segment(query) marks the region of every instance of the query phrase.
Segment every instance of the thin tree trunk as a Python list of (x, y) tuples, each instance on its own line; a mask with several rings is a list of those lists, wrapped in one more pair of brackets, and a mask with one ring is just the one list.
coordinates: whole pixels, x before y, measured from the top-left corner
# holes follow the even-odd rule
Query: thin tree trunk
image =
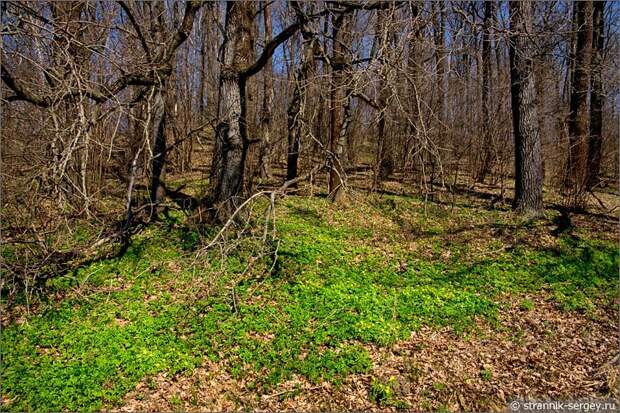
[(207, 47), (209, 39), (208, 33), (210, 24), (208, 13), (208, 9), (204, 9), (202, 16), (202, 24), (200, 38), (201, 43), (200, 48), (200, 74), (199, 97), (199, 118), (203, 121), (207, 116), (205, 110), (205, 90), (207, 87)]
[(476, 180), (478, 182), (484, 182), (486, 175), (490, 173), (492, 169), (494, 160), (494, 152), (490, 121), (491, 76), (491, 29), (494, 3), (488, 0), (484, 5), (483, 37), (482, 40), (482, 112), (483, 140), (482, 144), (483, 148), (482, 162)]
[[(288, 137), (287, 160), (287, 170), (286, 181), (292, 180), (298, 176), (298, 166), (303, 126), (306, 121), (306, 107), (308, 95), (308, 79), (315, 69), (315, 64), (314, 55), (318, 48), (317, 40), (310, 30), (307, 22), (301, 29), (303, 44), (303, 60), (294, 77), (293, 94), (287, 113), (287, 120), (289, 131)], [(297, 184), (293, 184), (295, 188)]]
[(154, 99), (152, 121), (152, 134), (153, 138), (151, 168), (151, 180), (150, 195), (151, 207), (150, 214), (151, 218), (155, 217), (157, 212), (157, 203), (161, 197), (161, 179), (166, 160), (166, 150), (167, 146), (166, 137), (166, 97), (164, 91), (166, 86), (157, 84)]
[(593, 9), (593, 46), (590, 97), (590, 134), (588, 142), (588, 178), (587, 185), (590, 190), (597, 186), (599, 182), (599, 174), (601, 163), (602, 135), (603, 121), (602, 112), (604, 104), (604, 98), (602, 78), (603, 58), (603, 52), (605, 40), (604, 33), (604, 15), (605, 1), (595, 1)]
[(438, 88), (439, 118), (442, 123), (446, 118), (446, 111), (447, 107), (446, 102), (446, 89), (445, 85), (446, 71), (445, 42), (445, 25), (446, 15), (445, 4), (441, 2), (432, 3), (436, 6), (435, 15), (435, 50), (436, 72), (436, 76)]
[(214, 119), (217, 115), (218, 88), (217, 87), (219, 65), (218, 62), (218, 45), (220, 42), (220, 36), (218, 35), (219, 7), (219, 2), (212, 2), (207, 5), (205, 18), (207, 19), (208, 28), (206, 29), (208, 42), (206, 50), (207, 56), (208, 73), (207, 80), (207, 101), (206, 105), (207, 119)]
[[(263, 70), (264, 81), (263, 82), (263, 95), (261, 119), (261, 131), (262, 133), (259, 154), (259, 172), (261, 178), (271, 178), (271, 171), (270, 167), (271, 161), (271, 118), (272, 118), (271, 107), (273, 103), (274, 95), (273, 80), (272, 59), (269, 58)], [(271, 40), (272, 36), (271, 10), (267, 1), (262, 1), (264, 21), (264, 43), (266, 44)]]
[(391, 19), (394, 8), (390, 8), (386, 10), (377, 10), (377, 16), (375, 42), (378, 54), (382, 60), (380, 72), (379, 91), (377, 101), (378, 108), (377, 135), (377, 149), (375, 163), (374, 177), (371, 190), (374, 191), (379, 183), (393, 172), (393, 160), (391, 154), (391, 148), (388, 141), (386, 143), (386, 112), (388, 108), (388, 78), (389, 72), (387, 60), (393, 47), (392, 36), (390, 32), (390, 27), (388, 23), (388, 12)]
[[(420, 71), (416, 60), (419, 60), (420, 51), (418, 51), (422, 43), (422, 25), (417, 21), (420, 15), (419, 3), (411, 2), (409, 6), (410, 10), (412, 26), (408, 49), (407, 66), (409, 72), (411, 76), (411, 80), (408, 85), (408, 95), (410, 96), (409, 115), (409, 122), (407, 122), (407, 132), (408, 138), (403, 153), (402, 162), (405, 167), (411, 162), (412, 171), (416, 173), (419, 156), (420, 126), (420, 113), (419, 109), (421, 97), (418, 92)], [(408, 159), (411, 152), (413, 155), (412, 159)]]
[(541, 215), (543, 211), (542, 184), (543, 180), (542, 171), (541, 146), (537, 113), (535, 105), (535, 85), (533, 61), (533, 46), (531, 37), (532, 18), (531, 1), (513, 1), (509, 2), (510, 20), (509, 53), (510, 59), (511, 95), (513, 130), (515, 142), (515, 196), (513, 208), (520, 213), (535, 216)]

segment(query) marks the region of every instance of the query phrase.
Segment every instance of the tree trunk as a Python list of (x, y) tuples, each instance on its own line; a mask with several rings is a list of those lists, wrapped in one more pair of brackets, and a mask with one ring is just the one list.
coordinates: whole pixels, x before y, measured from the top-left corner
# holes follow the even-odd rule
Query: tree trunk
[[(274, 95), (273, 80), (272, 59), (270, 58), (265, 65), (264, 70), (262, 110), (261, 117), (261, 131), (262, 133), (259, 154), (259, 174), (261, 178), (271, 178), (271, 171), (270, 167), (271, 161), (271, 138), (270, 134), (271, 130), (271, 117), (272, 119), (271, 107), (273, 103)], [(264, 31), (264, 43), (266, 44), (271, 40), (272, 36), (271, 10), (267, 1), (263, 1)]]
[(602, 80), (603, 56), (603, 52), (605, 40), (604, 33), (604, 15), (605, 1), (595, 1), (593, 8), (593, 46), (590, 97), (590, 134), (588, 142), (588, 174), (587, 185), (590, 190), (597, 186), (599, 182), (599, 174), (601, 162), (602, 134), (603, 121), (602, 114), (604, 103), (603, 85)]
[[(435, 10), (434, 34), (435, 40), (435, 51), (436, 73), (436, 77), (438, 88), (438, 93), (439, 113), (438, 118), (443, 123), (446, 118), (446, 111), (447, 107), (446, 102), (446, 89), (445, 85), (446, 79), (445, 37), (445, 25), (446, 15), (445, 4), (442, 2), (434, 2)], [(443, 130), (443, 124), (439, 127)]]
[(206, 115), (209, 120), (214, 119), (217, 115), (217, 103), (218, 99), (217, 92), (218, 71), (219, 67), (218, 60), (218, 46), (220, 39), (218, 32), (219, 10), (219, 2), (212, 2), (207, 4), (205, 18), (208, 24), (206, 31), (207, 34), (206, 39), (208, 43), (206, 47), (208, 71), (207, 82), (207, 91), (206, 96), (207, 100), (206, 107)]
[(298, 166), (303, 126), (306, 120), (306, 106), (308, 94), (308, 79), (315, 69), (314, 55), (318, 48), (317, 40), (306, 23), (302, 26), (301, 30), (303, 42), (303, 55), (301, 64), (294, 75), (293, 94), (287, 113), (287, 120), (289, 131), (288, 137), (287, 160), (287, 171), (286, 180), (292, 180), (298, 176)]
[(571, 91), (569, 107), (570, 111), (568, 122), (569, 144), (566, 186), (571, 203), (575, 206), (582, 206), (584, 201), (583, 197), (586, 183), (588, 147), (588, 91), (590, 84), (590, 66), (592, 47), (592, 0), (574, 2), (575, 11), (574, 15), (576, 32), (575, 59), (571, 80)]
[(347, 12), (340, 12), (335, 18), (333, 24), (333, 41), (331, 86), (330, 95), (330, 132), (329, 137), (332, 156), (328, 190), (330, 199), (337, 203), (344, 199), (344, 178), (345, 173), (343, 165), (344, 150), (347, 140), (349, 121), (350, 123), (351, 94), (348, 76), (350, 75), (351, 64), (352, 27), (353, 13)]
[(202, 23), (200, 41), (201, 41), (200, 52), (200, 79), (198, 103), (198, 116), (203, 122), (206, 117), (205, 108), (205, 90), (207, 86), (207, 67), (206, 63), (207, 57), (207, 32), (208, 24), (207, 22), (208, 18), (206, 9), (205, 9), (202, 16)]
[(378, 111), (379, 109), (377, 124), (377, 149), (375, 163), (374, 179), (371, 190), (374, 191), (379, 183), (393, 172), (393, 161), (390, 144), (386, 140), (386, 112), (388, 108), (389, 87), (388, 82), (389, 71), (388, 62), (391, 58), (390, 51), (393, 50), (393, 38), (388, 21), (388, 12), (389, 18), (393, 17), (394, 10), (391, 6), (388, 10), (377, 10), (376, 32), (374, 41), (377, 48), (377, 52), (381, 60), (381, 64), (379, 86), (379, 90), (377, 100)]
[(167, 146), (166, 137), (166, 99), (164, 91), (166, 86), (157, 84), (154, 96), (154, 102), (152, 112), (152, 130), (151, 135), (153, 138), (151, 169), (150, 202), (151, 200), (150, 218), (156, 217), (157, 209), (156, 204), (161, 198), (161, 178), (164, 168), (166, 160), (166, 150)]
[(537, 113), (535, 105), (535, 82), (534, 78), (532, 32), (532, 20), (531, 1), (513, 1), (509, 2), (510, 22), (509, 51), (510, 57), (511, 99), (514, 137), (515, 141), (515, 197), (513, 207), (519, 213), (535, 216), (540, 216), (543, 212), (542, 185), (543, 181), (542, 171), (541, 146)]
[[(408, 84), (408, 95), (410, 96), (409, 113), (409, 120), (407, 123), (407, 133), (408, 137), (403, 151), (402, 160), (402, 164), (406, 167), (411, 164), (412, 173), (416, 173), (419, 160), (419, 154), (418, 147), (421, 134), (420, 131), (421, 124), (419, 106), (422, 97), (418, 91), (419, 85), (420, 72), (417, 60), (421, 60), (420, 57), (423, 38), (422, 33), (422, 25), (418, 21), (420, 14), (419, 4), (415, 2), (409, 3), (412, 27), (408, 45), (407, 68), (411, 76), (411, 79)], [(413, 156), (410, 160), (409, 156), (410, 152)]]
[(493, 9), (494, 3), (488, 0), (484, 5), (483, 37), (482, 40), (482, 121), (483, 131), (482, 152), (483, 152), (481, 165), (476, 180), (479, 183), (484, 182), (486, 175), (490, 173), (493, 167), (494, 157), (494, 152), (490, 121), (491, 76), (491, 30), (493, 15)]
[(251, 2), (237, 2), (231, 1), (227, 4), (224, 43), (222, 49), (223, 54), (220, 74), (218, 108), (218, 121), (216, 129), (216, 143), (212, 163), (212, 178), (209, 201), (214, 208), (211, 218), (219, 221), (232, 214), (236, 208), (242, 187), (243, 181), (243, 175), (248, 146), (248, 141), (246, 131), (246, 120), (245, 79), (240, 76), (240, 71), (249, 64), (252, 50), (252, 29), (253, 9)]

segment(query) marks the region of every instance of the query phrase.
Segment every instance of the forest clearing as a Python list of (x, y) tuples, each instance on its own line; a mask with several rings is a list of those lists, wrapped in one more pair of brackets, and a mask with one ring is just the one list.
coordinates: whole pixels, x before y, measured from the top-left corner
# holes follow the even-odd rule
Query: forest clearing
[(525, 400), (590, 400), (619, 403), (619, 130), (618, 3), (610, 1), (212, 1), (72, 1), (2, 1), (1, 227), (0, 296), (1, 347), (0, 394), (3, 411), (522, 411)]

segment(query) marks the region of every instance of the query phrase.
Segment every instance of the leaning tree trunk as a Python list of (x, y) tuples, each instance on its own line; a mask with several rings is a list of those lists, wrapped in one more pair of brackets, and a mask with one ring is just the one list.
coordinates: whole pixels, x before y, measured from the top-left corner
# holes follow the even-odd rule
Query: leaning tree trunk
[(542, 188), (543, 178), (541, 154), (541, 145), (537, 113), (535, 105), (535, 85), (533, 61), (532, 26), (532, 20), (531, 1), (513, 1), (509, 2), (510, 22), (509, 51), (510, 59), (511, 97), (513, 124), (513, 129), (515, 144), (515, 195), (513, 207), (517, 212), (534, 216), (541, 215), (543, 209)]
[(590, 190), (597, 186), (599, 182), (599, 174), (601, 162), (602, 136), (602, 130), (603, 124), (602, 111), (604, 103), (604, 98), (602, 80), (603, 49), (605, 40), (604, 35), (604, 13), (605, 1), (598, 1), (594, 3), (593, 12), (593, 46), (590, 97), (590, 134), (588, 142), (587, 185)]
[(570, 110), (568, 122), (569, 144), (566, 183), (570, 202), (575, 206), (582, 206), (584, 201), (584, 193), (586, 182), (587, 170), (588, 138), (588, 91), (590, 84), (590, 64), (592, 48), (592, 0), (574, 2), (574, 18), (576, 31), (575, 60), (571, 80)]
[(351, 32), (353, 19), (353, 13), (347, 12), (340, 12), (333, 21), (333, 40), (332, 69), (330, 99), (330, 150), (332, 154), (332, 164), (329, 179), (329, 198), (335, 202), (341, 202), (344, 197), (344, 181), (345, 173), (343, 165), (343, 157), (346, 144), (351, 113), (351, 92), (348, 78), (352, 64), (350, 55), (352, 42), (352, 36)]

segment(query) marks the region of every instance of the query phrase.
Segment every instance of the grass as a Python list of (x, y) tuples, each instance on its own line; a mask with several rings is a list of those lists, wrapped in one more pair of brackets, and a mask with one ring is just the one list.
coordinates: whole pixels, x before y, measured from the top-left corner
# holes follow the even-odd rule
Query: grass
[[(402, 197), (385, 197), (347, 207), (332, 206), (326, 199), (289, 197), (279, 205), (278, 231), (281, 242), (275, 267), (267, 258), (257, 263), (249, 274), (239, 276), (250, 254), (242, 249), (222, 262), (214, 255), (207, 265), (191, 266), (198, 234), (173, 223), (149, 229), (137, 236), (125, 257), (98, 262), (48, 283), (50, 300), (22, 322), (9, 325), (2, 331), (2, 390), (8, 411), (93, 411), (117, 405), (138, 382), (161, 372), (190, 372), (207, 358), (224, 362), (234, 377), (244, 377), (258, 394), (298, 373), (316, 383), (326, 380), (337, 383), (350, 374), (369, 371), (372, 363), (365, 344), (391, 345), (422, 326), (449, 326), (456, 332), (469, 332), (478, 318), (495, 322), (498, 310), (517, 294), (545, 292), (567, 311), (581, 311), (595, 316), (597, 306), (610, 305), (617, 294), (618, 245), (579, 234), (551, 239), (545, 245), (530, 242), (551, 231), (545, 224), (523, 221), (507, 212), (459, 207), (451, 211), (429, 203), (425, 211), (419, 199)], [(378, 403), (390, 403), (389, 383), (376, 383), (374, 391)], [(533, 302), (524, 299), (519, 306), (532, 310)]]

